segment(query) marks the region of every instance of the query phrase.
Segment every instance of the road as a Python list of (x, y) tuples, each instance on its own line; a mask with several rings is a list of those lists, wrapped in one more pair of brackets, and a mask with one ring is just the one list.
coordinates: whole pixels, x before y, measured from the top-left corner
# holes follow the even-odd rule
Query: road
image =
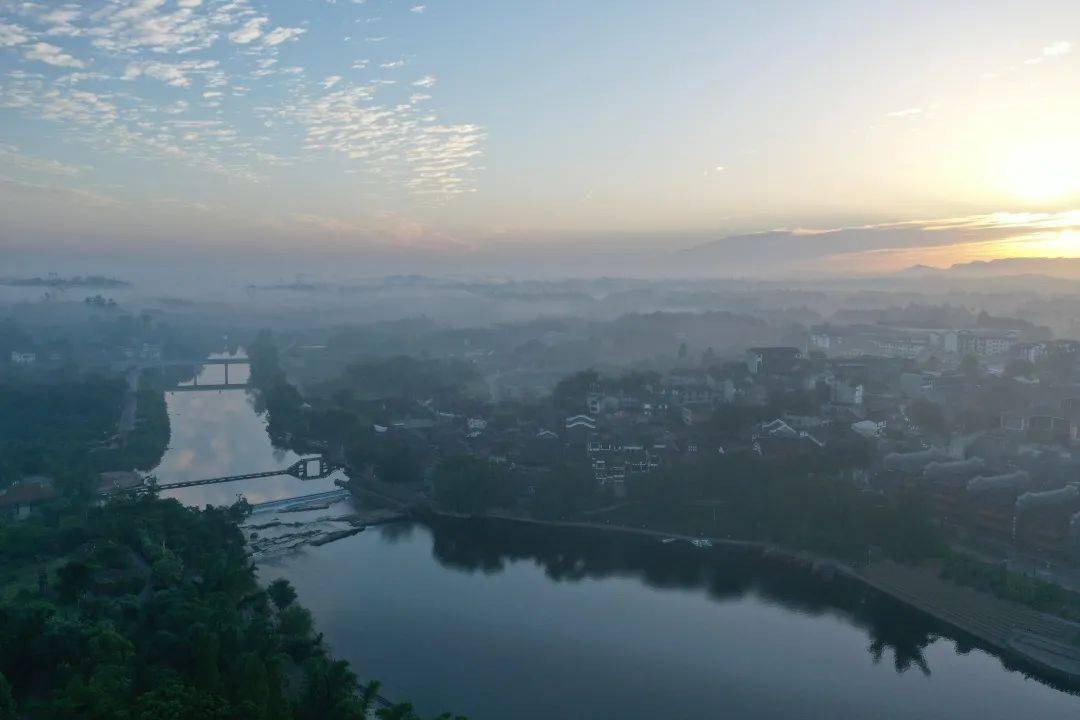
[(134, 368), (128, 371), (127, 376), (128, 387), (124, 397), (118, 428), (118, 432), (121, 442), (125, 441), (128, 435), (134, 428), (137, 417), (138, 403), (138, 387), (140, 371)]

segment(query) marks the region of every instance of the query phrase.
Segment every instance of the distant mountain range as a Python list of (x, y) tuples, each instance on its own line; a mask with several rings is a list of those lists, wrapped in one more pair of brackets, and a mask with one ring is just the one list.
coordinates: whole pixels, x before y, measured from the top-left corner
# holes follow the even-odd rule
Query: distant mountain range
[(955, 264), (947, 268), (936, 268), (924, 265), (916, 265), (905, 269), (896, 274), (903, 276), (940, 276), (945, 275), (969, 277), (994, 277), (1032, 275), (1038, 275), (1066, 279), (1080, 279), (1080, 258), (1059, 258), (1034, 257), (1030, 258), (1005, 258), (982, 261), (974, 261)]
[(0, 278), (0, 285), (16, 287), (30, 287), (71, 288), (113, 288), (130, 287), (132, 283), (111, 277), (93, 275), (87, 276), (76, 276), (67, 278), (51, 275), (45, 278), (39, 277), (30, 277)]

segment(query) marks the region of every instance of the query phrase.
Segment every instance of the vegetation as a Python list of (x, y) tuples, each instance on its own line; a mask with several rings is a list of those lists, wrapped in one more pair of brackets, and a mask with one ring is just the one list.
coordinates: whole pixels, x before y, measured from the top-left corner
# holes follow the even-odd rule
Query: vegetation
[[(377, 699), (377, 683), (362, 687), (345, 662), (333, 659), (314, 630), (310, 612), (295, 603), (295, 592), (286, 580), (274, 581), (266, 591), (259, 587), (238, 524), (249, 509), (243, 502), (230, 508), (191, 509), (171, 500), (146, 495), (118, 499), (101, 508), (65, 501), (26, 521), (0, 525), (0, 558), (7, 573), (22, 567), (37, 581), (14, 584), (10, 575), (0, 605), (0, 718), (20, 717), (110, 720), (195, 719), (307, 720), (367, 718)], [(409, 705), (379, 708), (379, 718), (416, 718)]]
[(159, 463), (168, 445), (170, 434), (170, 426), (167, 407), (163, 391), (154, 382), (155, 374), (149, 371), (141, 377), (137, 395), (137, 415), (135, 427), (128, 435), (123, 448), (122, 459), (117, 463), (117, 467), (150, 470)]
[(442, 507), (453, 512), (474, 514), (498, 507), (506, 507), (514, 502), (514, 494), (508, 482), (505, 470), (493, 462), (462, 454), (442, 461), (435, 467), (434, 480), (435, 499)]
[(751, 453), (731, 453), (700, 463), (672, 466), (651, 474), (636, 476), (628, 489), (632, 505), (621, 512), (621, 521), (677, 532), (767, 541), (856, 561), (865, 559), (871, 546), (901, 561), (940, 555), (944, 546), (921, 497), (913, 491), (905, 491), (893, 496), (864, 492), (850, 482), (836, 477), (838, 456), (823, 456), (816, 466), (810, 457), (767, 459)]
[(115, 431), (126, 384), (120, 377), (90, 376), (52, 383), (0, 383), (0, 476), (9, 483), (24, 475), (41, 474), (62, 478), (76, 469), (89, 467), (91, 463), (90, 448), (104, 446)]
[(248, 355), (251, 360), (249, 382), (259, 390), (260, 398), (268, 417), (268, 431), (273, 438), (285, 438), (303, 430), (303, 418), (300, 412), (303, 400), (298, 390), (289, 383), (281, 366), (276, 345), (272, 335), (265, 331), (260, 333), (256, 339), (248, 348)]
[(942, 576), (960, 584), (1012, 601), (1028, 606), (1038, 611), (1057, 615), (1080, 623), (1080, 594), (1069, 591), (1057, 584), (1009, 571), (1002, 564), (994, 565), (982, 562), (966, 555), (954, 553), (948, 556), (942, 569)]
[(150, 469), (156, 466), (168, 445), (170, 430), (164, 396), (150, 373), (140, 380), (138, 392), (138, 413), (134, 427), (124, 440), (116, 435), (126, 389), (126, 381), (118, 376), (93, 375), (57, 382), (15, 382), (0, 384), (0, 480), (8, 484), (28, 475), (47, 475), (62, 483), (84, 474), (107, 470)]

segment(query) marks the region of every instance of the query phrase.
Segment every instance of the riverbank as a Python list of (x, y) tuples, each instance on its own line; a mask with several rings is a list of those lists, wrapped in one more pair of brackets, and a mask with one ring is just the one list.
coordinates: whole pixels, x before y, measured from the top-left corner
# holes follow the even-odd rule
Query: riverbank
[(1080, 690), (1080, 624), (1035, 611), (1028, 607), (941, 579), (937, 565), (908, 566), (885, 560), (876, 560), (864, 566), (857, 566), (834, 559), (765, 542), (706, 536), (694, 536), (646, 528), (592, 521), (546, 520), (496, 512), (476, 516), (439, 509), (433, 506), (418, 488), (407, 488), (371, 480), (350, 485), (354, 494), (386, 504), (408, 514), (460, 520), (486, 520), (562, 528), (615, 532), (678, 541), (757, 552), (765, 557), (806, 568), (826, 579), (841, 576), (864, 588), (880, 593), (929, 616), (1015, 664), (1050, 677), (1071, 690)]
[(698, 537), (649, 529), (602, 523), (535, 519), (500, 513), (490, 513), (477, 517), (430, 508), (426, 511), (435, 517), (462, 520), (486, 520), (562, 528), (607, 531), (701, 544), (704, 539), (709, 545), (759, 552), (764, 557), (804, 567), (826, 579), (840, 576), (926, 614), (944, 625), (969, 637), (1013, 663), (1050, 677), (1070, 690), (1080, 690), (1080, 646), (1080, 624), (1034, 611), (1024, 606), (964, 587), (940, 578), (935, 565), (907, 566), (887, 560), (878, 560), (861, 567), (763, 542), (710, 537)]

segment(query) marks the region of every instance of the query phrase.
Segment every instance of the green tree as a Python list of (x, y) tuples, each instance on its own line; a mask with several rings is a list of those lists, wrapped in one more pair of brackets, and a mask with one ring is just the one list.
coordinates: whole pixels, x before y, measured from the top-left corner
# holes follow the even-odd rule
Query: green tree
[(418, 720), (418, 716), (413, 712), (413, 706), (409, 703), (400, 703), (387, 707), (381, 708), (377, 711), (376, 715), (379, 720)]
[(1027, 360), (1022, 358), (1015, 358), (1008, 361), (1003, 372), (1005, 378), (1026, 377), (1033, 376), (1035, 369), (1034, 364)]
[(283, 578), (279, 578), (270, 583), (267, 589), (267, 593), (278, 610), (283, 610), (294, 602), (297, 597), (297, 593), (289, 581)]
[(226, 701), (221, 698), (175, 681), (171, 681), (143, 693), (136, 701), (131, 716), (131, 720), (228, 720), (237, 716)]
[(304, 684), (299, 705), (299, 717), (303, 720), (325, 720), (329, 718), (354, 718), (361, 720), (362, 716), (357, 714), (358, 706), (355, 701), (359, 683), (345, 661), (333, 660), (324, 656), (317, 656), (308, 660), (304, 666)]
[(981, 368), (978, 360), (973, 354), (966, 354), (961, 360), (959, 364), (959, 371), (972, 382), (978, 380), (981, 374)]
[(196, 688), (208, 693), (218, 693), (221, 689), (221, 684), (219, 668), (220, 636), (201, 625), (196, 632), (193, 647), (195, 662), (194, 680)]
[(564, 378), (557, 383), (552, 393), (552, 402), (563, 413), (574, 413), (579, 412), (585, 407), (586, 397), (590, 387), (600, 382), (600, 376), (598, 372), (590, 369), (578, 372)]
[(910, 403), (907, 409), (907, 414), (910, 420), (928, 434), (937, 435), (944, 435), (948, 429), (947, 419), (940, 405), (921, 398)]
[(17, 720), (17, 711), (15, 702), (12, 694), (10, 685), (4, 675), (0, 673), (0, 720)]
[(57, 588), (62, 598), (68, 601), (75, 601), (91, 588), (92, 580), (92, 570), (86, 563), (76, 560), (71, 560), (58, 570), (58, 584)]

